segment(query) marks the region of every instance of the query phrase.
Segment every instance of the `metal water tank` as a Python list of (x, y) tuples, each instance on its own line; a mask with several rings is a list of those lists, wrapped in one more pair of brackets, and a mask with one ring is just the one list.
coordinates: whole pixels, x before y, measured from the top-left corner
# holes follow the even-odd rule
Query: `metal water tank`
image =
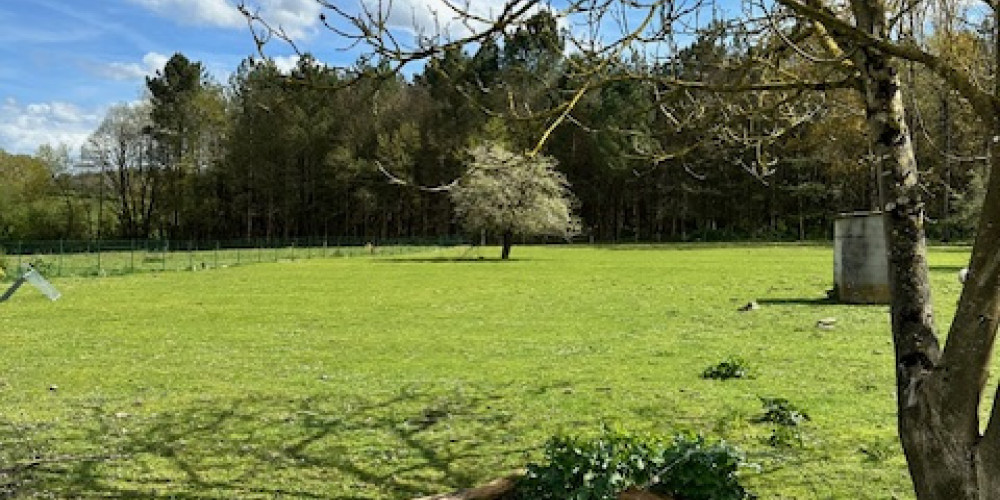
[(885, 245), (884, 225), (882, 212), (857, 212), (841, 215), (834, 220), (834, 278), (836, 297), (840, 302), (863, 304), (887, 304), (891, 301), (888, 278), (888, 257)]

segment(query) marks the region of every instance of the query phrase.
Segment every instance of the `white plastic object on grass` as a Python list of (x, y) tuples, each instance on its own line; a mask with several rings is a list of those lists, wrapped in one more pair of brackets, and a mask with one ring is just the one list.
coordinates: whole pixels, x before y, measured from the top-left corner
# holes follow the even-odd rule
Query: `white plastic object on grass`
[(25, 273), (22, 276), (26, 281), (37, 289), (48, 298), (53, 301), (54, 301), (61, 297), (61, 293), (48, 281), (39, 273), (33, 268), (29, 267)]

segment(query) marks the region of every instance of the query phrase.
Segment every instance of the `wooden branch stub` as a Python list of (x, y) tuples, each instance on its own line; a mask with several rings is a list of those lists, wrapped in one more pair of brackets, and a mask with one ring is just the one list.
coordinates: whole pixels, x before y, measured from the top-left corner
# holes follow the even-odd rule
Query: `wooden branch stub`
[[(412, 500), (499, 500), (505, 498), (513, 493), (519, 480), (524, 477), (525, 471), (521, 470), (502, 478), (497, 479), (478, 487), (460, 490), (449, 493), (420, 497)], [(667, 497), (637, 489), (632, 488), (620, 493), (617, 500), (673, 500), (671, 497)]]
[(422, 497), (413, 500), (495, 500), (514, 491), (518, 481), (524, 477), (525, 471), (521, 470), (502, 478), (494, 480), (481, 486), (473, 488), (459, 490), (455, 492)]

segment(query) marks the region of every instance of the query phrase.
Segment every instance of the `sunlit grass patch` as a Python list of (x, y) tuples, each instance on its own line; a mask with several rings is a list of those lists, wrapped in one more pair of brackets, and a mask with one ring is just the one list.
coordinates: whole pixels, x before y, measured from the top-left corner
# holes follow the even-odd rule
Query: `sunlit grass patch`
[[(821, 246), (658, 247), (647, 249), (515, 246), (510, 263), (489, 259), (498, 249), (482, 249), (483, 260), (463, 249), (413, 255), (293, 261), (183, 273), (55, 279), (64, 297), (54, 304), (27, 288), (0, 307), (0, 491), (23, 495), (258, 498), (291, 497), (401, 499), (468, 486), (504, 474), (540, 457), (542, 445), (555, 433), (596, 433), (605, 425), (662, 435), (689, 429), (737, 445), (756, 466), (740, 473), (760, 498), (911, 498), (905, 465), (895, 440), (893, 365), (886, 306), (846, 306), (824, 300), (832, 278), (832, 249)], [(811, 417), (796, 427), (802, 446), (769, 446), (772, 427), (758, 422), (762, 398), (786, 398)], [(933, 250), (930, 258), (940, 324), (947, 325), (959, 288), (954, 273), (967, 257), (965, 252)], [(705, 368), (735, 356), (753, 368), (753, 377), (722, 381), (702, 378)], [(816, 328), (818, 318), (837, 318), (833, 329)], [(761, 304), (758, 310), (739, 312), (751, 299)]]

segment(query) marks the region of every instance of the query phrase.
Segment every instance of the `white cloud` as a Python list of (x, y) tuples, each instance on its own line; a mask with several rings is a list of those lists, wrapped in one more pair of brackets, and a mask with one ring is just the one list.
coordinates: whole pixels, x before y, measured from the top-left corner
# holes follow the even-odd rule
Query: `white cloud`
[(257, 0), (253, 2), (259, 5), (261, 16), (265, 19), (274, 27), (280, 27), (290, 36), (295, 39), (301, 39), (311, 34), (319, 23), (319, 16), (323, 9), (319, 2), (315, 0)]
[[(466, 8), (471, 15), (479, 18), (494, 19), (501, 13), (505, 2), (504, 0), (482, 0), (469, 2), (468, 7), (462, 7), (462, 2), (451, 2), (444, 0), (396, 0), (390, 4), (382, 1), (382, 6), (391, 5), (387, 20), (390, 26), (424, 36), (443, 36), (447, 38), (459, 38), (470, 34), (470, 27), (463, 22), (461, 14), (455, 11), (450, 5)], [(379, 8), (379, 0), (363, 0), (367, 7), (373, 10)], [(481, 29), (486, 27), (476, 21), (468, 21), (472, 29)], [(529, 13), (537, 11), (538, 7), (530, 9)]]
[[(171, 18), (182, 23), (215, 26), (229, 28), (246, 28), (246, 20), (236, 7), (237, 0), (131, 0), (131, 1), (163, 16)], [(256, 12), (273, 27), (282, 29), (294, 39), (302, 39), (313, 33), (319, 22), (319, 17), (322, 7), (316, 0), (247, 0), (246, 5), (251, 12)]]
[(96, 111), (87, 111), (71, 103), (55, 101), (22, 105), (8, 96), (0, 106), (0, 148), (12, 153), (23, 154), (33, 154), (39, 145), (47, 143), (54, 145), (65, 143), (74, 151), (84, 144), (91, 133), (98, 125), (102, 115)]
[(113, 62), (99, 68), (98, 72), (105, 77), (116, 80), (137, 80), (142, 79), (147, 76), (154, 76), (157, 70), (162, 70), (169, 58), (168, 56), (154, 52), (148, 52), (142, 59), (141, 63), (134, 63)]
[(226, 27), (237, 27), (245, 24), (244, 19), (236, 7), (225, 0), (132, 0), (133, 2), (161, 15), (173, 18), (181, 22)]
[(291, 55), (287, 56), (276, 56), (272, 58), (273, 61), (278, 70), (283, 73), (290, 73), (297, 65), (300, 58), (298, 55)]

